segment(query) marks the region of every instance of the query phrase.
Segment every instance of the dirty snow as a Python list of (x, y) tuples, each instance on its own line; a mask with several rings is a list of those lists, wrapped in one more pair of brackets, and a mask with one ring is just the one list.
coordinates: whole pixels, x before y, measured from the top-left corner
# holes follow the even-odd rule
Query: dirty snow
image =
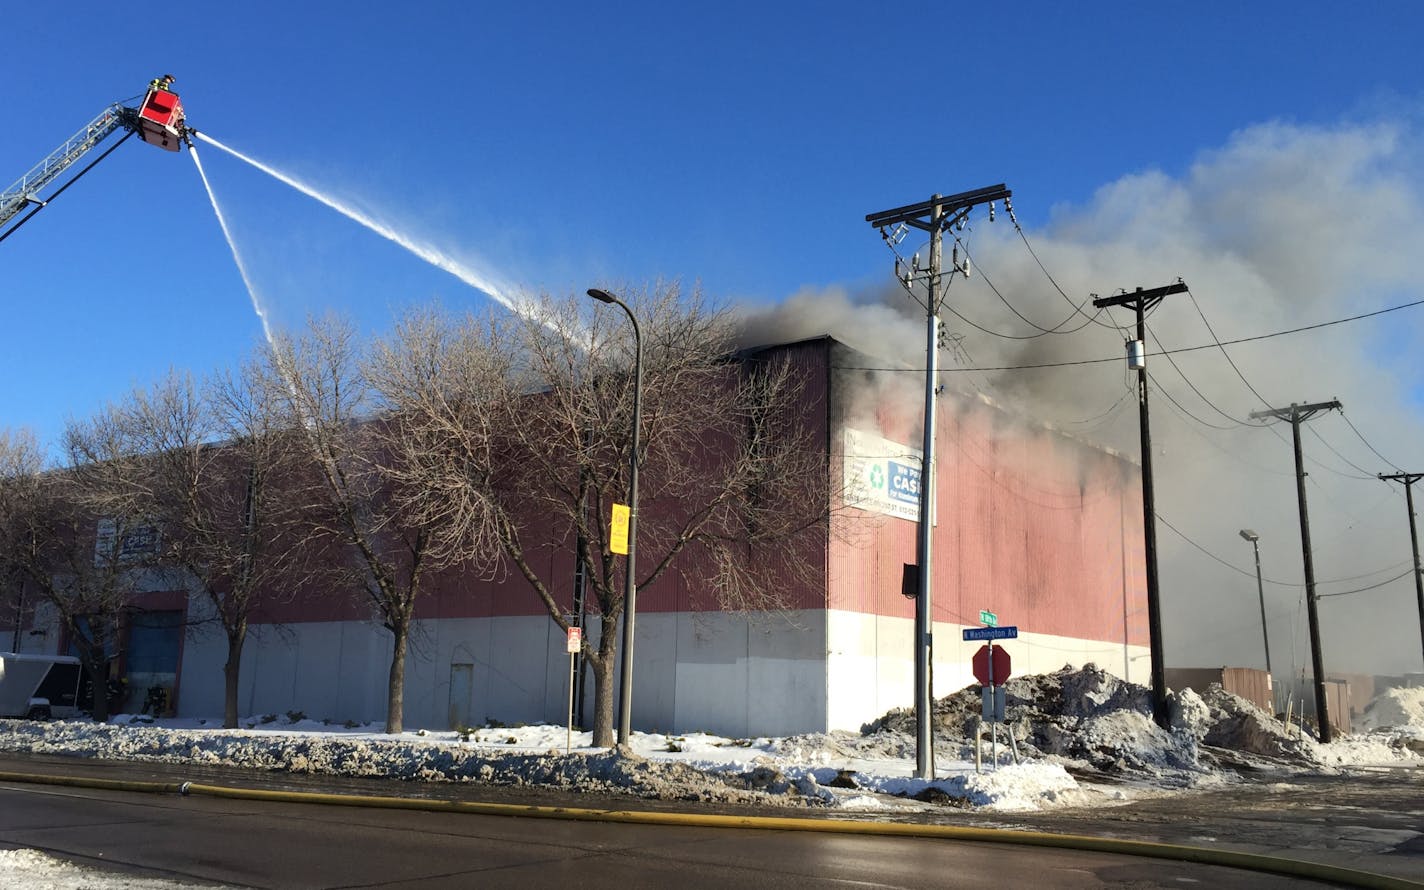
[(29, 890), (126, 890), (174, 890), (193, 886), (189, 884), (90, 869), (51, 857), (38, 850), (0, 850), (0, 887), (23, 887)]
[(0, 721), (0, 750), (151, 762), (239, 767), (322, 776), (356, 776), (555, 789), (662, 799), (857, 811), (904, 812), (950, 806), (1010, 811), (1093, 804), (1237, 781), (1234, 767), (1244, 764), (1288, 774), (1424, 761), (1424, 703), (1417, 689), (1389, 690), (1367, 713), (1370, 730), (1321, 745), (1216, 685), (1201, 696), (1189, 690), (1171, 696), (1172, 726), (1164, 731), (1150, 719), (1150, 691), (1090, 666), (1013, 679), (1005, 686), (1019, 764), (1000, 728), (996, 768), (986, 726), (978, 746), (983, 771), (976, 770), (974, 733), (980, 728), (977, 685), (936, 701), (933, 722), (937, 766), (934, 780), (915, 778), (913, 713), (895, 710), (857, 732), (818, 733), (782, 738), (729, 739), (705, 734), (633, 733), (629, 757), (591, 746), (591, 735), (556, 726), (488, 727), (462, 732), (416, 730), (388, 737), (376, 725), (340, 726), (289, 716), (265, 715), (244, 720), (241, 729), (223, 731), (218, 720), (166, 719), (119, 715), (107, 723)]
[(1424, 736), (1424, 686), (1390, 688), (1376, 697), (1367, 707), (1362, 716), (1361, 727), (1368, 730), (1411, 727)]

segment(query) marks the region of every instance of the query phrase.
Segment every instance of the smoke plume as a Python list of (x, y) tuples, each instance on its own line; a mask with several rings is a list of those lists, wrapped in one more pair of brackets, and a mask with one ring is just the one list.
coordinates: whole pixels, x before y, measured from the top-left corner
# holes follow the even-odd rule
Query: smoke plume
[[(1344, 411), (1322, 413), (1301, 427), (1325, 671), (1396, 674), (1424, 669), (1403, 488), (1377, 479), (1379, 473), (1424, 471), (1420, 354), (1424, 307), (1218, 348), (1212, 345), (1340, 319), (1420, 299), (1416, 252), (1424, 240), (1418, 131), (1408, 122), (1388, 120), (1325, 126), (1266, 123), (1240, 131), (1180, 172), (1144, 171), (1105, 185), (1084, 205), (1054, 207), (1045, 223), (1019, 231), (1001, 208), (996, 223), (977, 210), (968, 228), (945, 235), (946, 269), (954, 252), (971, 259), (971, 276), (953, 275), (946, 294), (943, 383), (956, 390), (983, 392), (1010, 409), (1138, 458), (1138, 402), (1122, 354), (1136, 322), (1129, 309), (1094, 310), (1090, 296), (1185, 281), (1191, 292), (1166, 297), (1146, 319), (1152, 441), (1167, 665), (1172, 666), (1265, 666), (1253, 550), (1238, 532), (1250, 528), (1259, 534), (1272, 668), (1279, 679), (1310, 673), (1291, 426), (1249, 419), (1250, 412), (1339, 398)], [(881, 292), (853, 297), (842, 289), (800, 293), (749, 320), (748, 338), (766, 342), (830, 333), (859, 350), (922, 369), (925, 314), (893, 279)], [(1032, 196), (1017, 194), (1015, 211), (1027, 217)], [(924, 247), (910, 238), (900, 248), (905, 256)], [(920, 376), (903, 374), (905, 387), (922, 388)]]

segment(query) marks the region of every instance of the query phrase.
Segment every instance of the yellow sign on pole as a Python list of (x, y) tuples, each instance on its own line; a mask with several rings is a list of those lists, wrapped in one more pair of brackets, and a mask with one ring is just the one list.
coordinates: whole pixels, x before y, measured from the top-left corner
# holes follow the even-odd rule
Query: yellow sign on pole
[(613, 503), (612, 508), (610, 526), (610, 551), (616, 554), (626, 555), (628, 551), (628, 536), (630, 511), (628, 505)]

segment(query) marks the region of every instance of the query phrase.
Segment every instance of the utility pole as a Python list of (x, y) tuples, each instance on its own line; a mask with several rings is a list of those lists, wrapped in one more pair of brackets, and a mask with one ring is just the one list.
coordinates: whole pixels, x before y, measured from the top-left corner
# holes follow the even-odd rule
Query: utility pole
[(1424, 571), (1421, 571), (1421, 566), (1415, 514), (1412, 498), (1412, 484), (1424, 478), (1424, 474), (1410, 473), (1400, 473), (1389, 475), (1380, 474), (1379, 479), (1387, 481), (1399, 481), (1405, 485), (1411, 540), (1413, 551), (1415, 584), (1420, 618), (1421, 645), (1424, 645)]
[[(931, 200), (867, 215), (865, 219), (887, 239), (886, 227), (905, 225), (930, 233), (930, 258), (926, 278), (928, 296), (927, 300), (926, 367), (917, 546), (918, 582), (915, 600), (915, 647), (914, 664), (916, 735), (916, 778), (934, 778), (934, 767), (931, 726), (932, 708), (932, 619), (931, 551), (935, 489), (934, 476), (934, 451), (936, 416), (935, 392), (937, 383), (942, 233), (952, 225), (966, 218), (971, 208), (989, 202), (992, 221), (994, 200), (1005, 200), (1007, 209), (1011, 191), (1001, 184), (948, 196), (932, 195)], [(908, 272), (904, 281), (908, 287), (910, 279)]]
[(1296, 471), (1299, 518), (1303, 553), (1309, 632), (1311, 645), (1319, 738), (1322, 743), (1332, 742), (1333, 734), (1329, 720), (1319, 626), (1313, 562), (1305, 486), (1306, 474), (1303, 468), (1303, 457), (1299, 425), (1322, 411), (1343, 408), (1337, 399), (1326, 402), (1299, 405), (1294, 403), (1288, 408), (1251, 412), (1250, 418), (1255, 419), (1268, 417), (1287, 420), (1291, 423)]
[(1169, 728), (1170, 716), (1166, 685), (1155, 528), (1155, 506), (1149, 414), (1148, 380), (1144, 355), (1145, 331), (1145, 314), (1166, 296), (1187, 291), (1187, 285), (1180, 278), (1176, 283), (1148, 290), (1139, 287), (1133, 292), (1093, 300), (1094, 307), (1129, 306), (1136, 312), (1136, 340), (1128, 343), (1129, 367), (1137, 369), (1144, 524), (1144, 543), (1147, 583), (1147, 599), (1150, 645), (1150, 667), (1153, 715), (1155, 723), (1165, 729)]

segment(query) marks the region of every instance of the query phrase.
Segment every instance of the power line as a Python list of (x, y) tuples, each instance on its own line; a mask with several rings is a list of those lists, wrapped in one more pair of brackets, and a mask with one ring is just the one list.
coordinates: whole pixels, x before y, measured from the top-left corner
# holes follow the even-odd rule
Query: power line
[(1169, 363), (1183, 380), (1200, 399), (1219, 414), (1237, 426), (1251, 425), (1256, 426), (1261, 424), (1250, 424), (1226, 412), (1205, 396), (1180, 367), (1170, 353), (1166, 351), (1160, 339), (1149, 326), (1147, 330)]
[[(1087, 321), (1073, 328), (1064, 330), (1064, 326), (1077, 314), (1084, 314), (1076, 305), (1073, 312), (1052, 328), (1044, 328), (1028, 318), (1013, 305), (997, 288), (980, 267), (979, 276), (1004, 305), (1015, 315), (1040, 333), (1023, 337), (1015, 337), (1011, 339), (1030, 339), (1049, 334), (1070, 334), (1081, 330), (1089, 324), (1096, 321), (1096, 315), (1087, 317)], [(963, 248), (966, 258), (972, 265), (976, 266), (969, 251), (967, 244), (956, 236), (956, 246)]]
[[(1037, 333), (1022, 335), (1005, 333), (991, 329), (971, 319), (947, 303), (941, 303), (939, 308), (947, 310), (963, 323), (983, 333), (1003, 339), (1022, 341), (1035, 339), (1048, 334), (1068, 334), (1081, 330), (1086, 324), (1067, 330), (1061, 329), (1073, 316), (1069, 316), (1053, 328), (1045, 328), (1032, 321), (1016, 308), (997, 288), (989, 278), (980, 268), (979, 276), (1004, 305), (1023, 322), (1036, 329)], [(927, 309), (925, 302), (916, 294), (910, 284), (911, 278), (902, 278), (897, 275), (896, 281), (917, 304)], [(917, 263), (907, 262), (891, 242), (885, 239), (899, 263), (909, 269), (919, 271)], [(951, 282), (956, 272), (968, 279), (968, 273), (955, 265), (943, 276)], [(955, 242), (957, 246), (962, 247), (969, 262), (973, 262), (966, 243), (957, 236)]]
[(1129, 396), (1133, 395), (1131, 388), (1125, 388), (1123, 392), (1109, 408), (1098, 414), (1084, 419), (1065, 421), (1052, 421), (1058, 425), (1077, 425), (1090, 424), (1096, 421), (1110, 419), (1121, 407)]
[[(1189, 289), (1188, 296), (1207, 330), (1217, 344), (1225, 358), (1242, 382), (1262, 404), (1269, 408), (1276, 408), (1262, 396), (1244, 375), (1221, 344), (1199, 303)], [(1316, 461), (1311, 461), (1327, 470), (1349, 478), (1362, 479), (1372, 478), (1367, 470), (1352, 462), (1331, 445), (1321, 434), (1312, 427), (1311, 433), (1333, 453), (1343, 461), (1358, 471), (1367, 475), (1357, 477), (1346, 473), (1342, 473)], [(1375, 450), (1359, 431), (1355, 430), (1356, 434), (1374, 453), (1388, 464), (1393, 465)], [(1353, 424), (1349, 424), (1353, 430)], [(1347, 424), (1351, 423), (1346, 419)]]
[[(1179, 354), (1244, 343), (1260, 341), (1356, 321), (1423, 305), (1423, 299), (1371, 312), (1276, 332), (1214, 343), (1168, 350), (1158, 353), (1148, 353), (1148, 357), (1161, 354)], [(1098, 364), (1121, 361), (1121, 355), (1108, 358), (1103, 358), (995, 367), (965, 367), (952, 369), (956, 371), (1005, 371), (1043, 369)], [(925, 368), (856, 366), (836, 365), (839, 370), (912, 371), (923, 373)], [(951, 369), (939, 369), (944, 373)]]
[(1221, 351), (1223, 356), (1244, 384), (1260, 402), (1268, 408), (1276, 407), (1265, 399), (1246, 378), (1224, 347), (1190, 289), (1188, 289), (1187, 293), (1191, 302), (1216, 345)]
[[(1160, 383), (1155, 376), (1149, 373), (1148, 377), (1157, 388), (1179, 411), (1195, 422), (1213, 429), (1224, 431), (1234, 429), (1232, 426), (1221, 426), (1202, 419), (1198, 417), (1187, 409), (1166, 389)], [(1236, 426), (1241, 426), (1240, 422), (1236, 422)], [(1187, 385), (1191, 386), (1189, 380)], [(1233, 419), (1227, 415), (1228, 419)]]
[[(1245, 570), (1218, 556), (1174, 526), (1158, 513), (1157, 519), (1184, 541), (1216, 562), (1241, 575), (1252, 579), (1256, 577), (1254, 571)], [(1375, 569), (1358, 575), (1329, 580), (1319, 581), (1318, 584), (1332, 584), (1358, 580), (1396, 568), (1403, 563), (1396, 564)], [(1292, 588), (1303, 588), (1305, 584), (1297, 582), (1285, 582), (1263, 576), (1262, 581), (1281, 587)]]
[(1404, 572), (1394, 577), (1373, 585), (1351, 590), (1320, 594), (1315, 595), (1317, 599), (1321, 598), (1347, 595), (1377, 589), (1407, 576), (1415, 571), (1413, 566)]
[(1189, 430), (1207, 444), (1236, 461), (1256, 472), (1279, 476), (1292, 476), (1290, 472), (1277, 470), (1270, 467), (1265, 467), (1245, 459), (1236, 451), (1230, 450), (1218, 442), (1196, 426), (1189, 424), (1185, 424), (1185, 428)]
[(1400, 471), (1400, 468), (1381, 454), (1359, 431), (1349, 419), (1343, 410), (1339, 413), (1341, 417), (1361, 441), (1381, 460), (1397, 471)]
[(1032, 258), (1055, 289), (1074, 309), (1075, 313), (1083, 315), (1090, 322), (1106, 328), (1117, 329), (1115, 325), (1105, 324), (1097, 319), (1099, 312), (1090, 316), (1082, 309), (1094, 297), (1090, 295), (1082, 304), (1075, 304), (1072, 300), (1060, 286), (1044, 265), (1028, 240), (1022, 228), (1011, 212), (1010, 216), (1015, 228)]
[(1322, 436), (1312, 428), (1307, 427), (1314, 437), (1337, 457), (1345, 463), (1363, 475), (1357, 476), (1351, 474), (1336, 472), (1345, 477), (1369, 481), (1377, 478), (1366, 469), (1351, 461), (1342, 454)]
[[(1339, 477), (1354, 480), (1368, 479), (1373, 477), (1359, 476), (1336, 468), (1325, 463), (1312, 455), (1307, 454), (1304, 458), (1314, 466)], [(1263, 425), (1284, 444), (1291, 445), (1279, 431), (1274, 428), (1280, 421)], [(1308, 477), (1309, 484), (1315, 485), (1323, 494), (1325, 490), (1315, 481), (1314, 477)]]

